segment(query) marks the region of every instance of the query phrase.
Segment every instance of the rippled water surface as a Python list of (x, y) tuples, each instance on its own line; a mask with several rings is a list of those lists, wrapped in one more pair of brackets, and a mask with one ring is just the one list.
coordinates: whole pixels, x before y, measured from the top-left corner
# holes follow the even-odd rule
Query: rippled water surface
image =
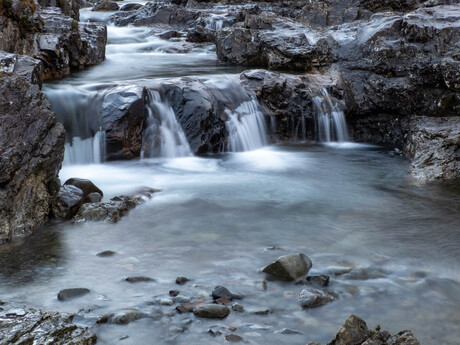
[[(424, 345), (457, 344), (460, 337), (460, 192), (458, 187), (418, 186), (407, 178), (408, 161), (398, 156), (392, 157), (386, 149), (350, 143), (325, 145), (294, 145), (270, 146), (249, 152), (229, 153), (215, 156), (154, 159), (86, 165), (66, 165), (60, 173), (61, 180), (76, 176), (90, 179), (105, 192), (104, 200), (146, 186), (161, 189), (153, 198), (132, 211), (117, 224), (54, 222), (29, 238), (0, 247), (0, 299), (45, 309), (80, 313), (77, 322), (90, 325), (101, 316), (133, 307), (154, 316), (123, 325), (97, 325), (98, 344), (208, 344), (225, 343), (224, 336), (213, 337), (206, 332), (211, 328), (227, 333), (232, 329), (252, 344), (304, 344), (310, 341), (329, 342), (350, 313), (361, 315), (372, 329), (378, 324), (393, 333), (410, 328)], [(165, 41), (152, 34), (152, 29), (109, 26), (109, 43), (106, 62), (47, 87), (65, 92), (75, 87), (84, 90), (92, 84), (188, 75), (235, 73), (238, 69), (219, 65), (212, 47)], [(268, 280), (258, 270), (279, 256), (299, 252), (307, 254), (313, 261), (312, 273), (331, 274), (330, 289), (339, 296), (338, 300), (316, 309), (302, 310), (298, 301), (299, 285)], [(159, 306), (156, 299), (168, 297), (168, 290), (179, 289), (182, 295), (210, 300), (210, 293), (216, 284), (244, 294), (243, 304), (248, 312), (233, 312), (224, 320), (197, 319), (191, 314), (177, 314), (173, 306)], [(86, 296), (64, 302), (57, 301), (57, 294), (62, 288), (85, 287), (92, 291)], [(156, 281), (131, 284), (123, 279), (132, 276), (149, 276)], [(107, 21), (110, 15), (82, 10), (82, 20), (92, 17)], [(275, 333), (283, 327), (298, 330), (303, 334), (287, 335)], [(270, 307), (272, 314), (255, 316), (252, 311)], [(183, 286), (174, 284), (179, 275), (192, 280)], [(117, 252), (113, 257), (102, 257), (95, 255), (106, 250)]]

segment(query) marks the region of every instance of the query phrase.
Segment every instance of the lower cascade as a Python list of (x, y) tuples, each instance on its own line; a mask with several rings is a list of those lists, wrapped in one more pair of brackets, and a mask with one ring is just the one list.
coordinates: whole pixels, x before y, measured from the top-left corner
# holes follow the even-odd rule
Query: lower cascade
[(326, 89), (324, 88), (320, 90), (319, 94), (312, 97), (315, 113), (315, 119), (316, 131), (318, 139), (323, 142), (344, 142), (348, 140), (348, 136), (346, 122), (344, 114), (340, 108), (338, 102), (333, 101)]
[(234, 111), (226, 110), (229, 119), (226, 123), (227, 130), (229, 134), (228, 145), (227, 150), (234, 152), (254, 150), (263, 146), (267, 145), (266, 126), (264, 116), (259, 109), (258, 102), (254, 99), (242, 102)]
[(65, 151), (63, 165), (73, 165), (77, 164), (100, 163), (105, 160), (105, 141), (106, 143), (105, 131), (101, 130), (96, 133), (94, 137), (90, 137), (85, 139), (81, 139), (80, 137), (73, 137), (71, 142), (67, 142), (65, 146)]
[(152, 90), (147, 90), (147, 95), (148, 103), (146, 104), (147, 112), (147, 125), (143, 135), (143, 140), (141, 158), (161, 157), (170, 158), (188, 156), (192, 155), (192, 153), (184, 132), (181, 127), (171, 106), (166, 102), (162, 100), (159, 92)]

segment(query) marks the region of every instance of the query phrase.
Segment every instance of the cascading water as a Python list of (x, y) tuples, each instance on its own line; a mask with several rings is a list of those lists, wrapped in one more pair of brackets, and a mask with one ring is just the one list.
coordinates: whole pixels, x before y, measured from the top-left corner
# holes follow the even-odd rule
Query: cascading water
[(66, 165), (81, 164), (96, 163), (100, 163), (104, 161), (105, 155), (105, 131), (101, 130), (96, 133), (94, 137), (83, 139), (76, 137), (72, 138), (72, 142), (67, 142), (65, 146), (65, 152), (63, 164)]
[(174, 112), (171, 106), (167, 102), (162, 101), (160, 93), (154, 90), (147, 90), (147, 125), (143, 135), (143, 140), (141, 158), (162, 157), (170, 158), (188, 156), (192, 155), (191, 150), (186, 138), (185, 134), (177, 120)]
[(253, 98), (252, 100), (243, 102), (233, 111), (226, 110), (229, 119), (226, 123), (227, 130), (229, 134), (228, 150), (233, 152), (254, 150), (266, 145), (267, 145), (266, 125), (265, 122), (264, 115), (260, 112), (257, 100)]
[(326, 89), (320, 89), (319, 95), (312, 97), (315, 111), (316, 132), (319, 140), (325, 142), (330, 142), (334, 141), (339, 142), (344, 142), (348, 140), (348, 136), (346, 122), (344, 114), (340, 108), (338, 102), (332, 100)]

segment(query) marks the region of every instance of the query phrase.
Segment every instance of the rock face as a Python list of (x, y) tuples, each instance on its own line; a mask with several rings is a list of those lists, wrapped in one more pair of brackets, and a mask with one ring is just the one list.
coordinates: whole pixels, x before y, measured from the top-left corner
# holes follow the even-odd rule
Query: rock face
[(68, 1), (46, 0), (40, 0), (37, 5), (32, 1), (11, 0), (10, 2), (6, 1), (5, 4), (11, 3), (10, 7), (0, 6), (0, 50), (8, 52), (32, 56), (44, 61), (44, 79), (59, 78), (69, 74), (71, 70), (80, 69), (100, 63), (105, 59), (106, 29), (104, 25), (92, 23), (78, 23), (79, 13), (79, 2), (75, 0)]
[[(61, 166), (64, 152), (64, 130), (62, 125), (58, 123), (38, 85), (29, 83), (37, 78), (40, 63), (33, 62), (30, 58), (16, 57), (13, 64), (2, 62), (0, 69), (1, 76), (0, 81), (0, 243), (15, 237), (28, 235), (47, 220), (50, 212), (51, 195), (47, 184), (56, 177)], [(13, 61), (8, 56), (7, 61)], [(20, 71), (20, 76), (14, 71)], [(28, 64), (21, 64), (24, 60)]]
[(264, 268), (262, 272), (266, 273), (277, 279), (291, 281), (289, 280), (294, 280), (307, 274), (312, 267), (312, 263), (309, 257), (304, 254), (300, 253), (295, 255), (288, 255), (282, 256)]
[(62, 314), (55, 312), (43, 312), (30, 309), (20, 313), (9, 314), (8, 310), (0, 313), (0, 345), (38, 344), (82, 345), (89, 345), (96, 344), (97, 336), (86, 327), (82, 327), (72, 323), (73, 315)]

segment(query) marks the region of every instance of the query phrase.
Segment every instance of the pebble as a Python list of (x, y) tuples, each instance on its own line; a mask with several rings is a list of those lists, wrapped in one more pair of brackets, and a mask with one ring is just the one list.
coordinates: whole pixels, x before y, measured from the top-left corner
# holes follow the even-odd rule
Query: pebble
[(243, 305), (236, 303), (235, 302), (232, 306), (232, 310), (236, 312), (244, 312), (244, 310), (245, 310)]
[(204, 305), (198, 306), (193, 309), (193, 313), (197, 316), (199, 317), (210, 318), (223, 318), (227, 317), (230, 312), (229, 308), (223, 305), (213, 304), (206, 304)]
[(97, 254), (95, 254), (99, 257), (109, 257), (113, 256), (117, 254), (116, 252), (110, 250), (106, 250), (106, 251), (101, 252)]
[(159, 298), (161, 299), (157, 299), (156, 302), (160, 305), (167, 306), (171, 306), (175, 303), (174, 302), (172, 299), (168, 298)]
[(149, 277), (141, 276), (135, 276), (133, 277), (128, 277), (124, 280), (131, 283), (144, 282), (151, 282), (155, 280)]
[(189, 281), (189, 279), (185, 277), (177, 277), (176, 280), (176, 284), (181, 285), (183, 285)]
[(179, 296), (181, 295), (174, 297), (174, 301), (177, 303), (190, 303), (192, 302), (192, 298), (185, 296)]
[(171, 290), (170, 289), (169, 294), (171, 297), (175, 297), (179, 295), (180, 291), (179, 293), (179, 290)]
[(242, 337), (236, 334), (226, 334), (225, 339), (230, 342), (240, 342), (244, 340)]

